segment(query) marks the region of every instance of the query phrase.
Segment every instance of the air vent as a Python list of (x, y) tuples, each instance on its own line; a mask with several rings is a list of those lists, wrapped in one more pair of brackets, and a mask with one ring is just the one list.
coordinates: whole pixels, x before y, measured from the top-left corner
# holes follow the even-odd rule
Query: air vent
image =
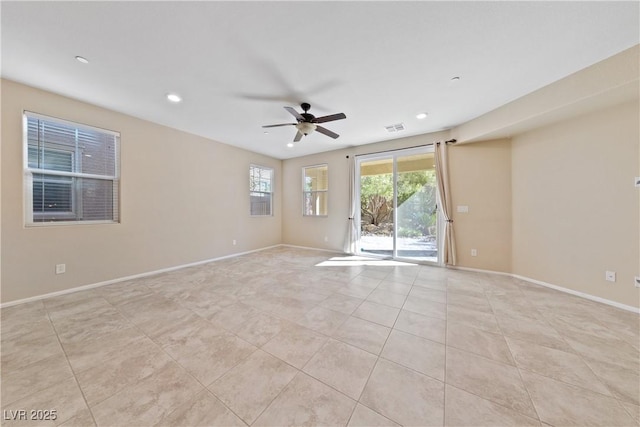
[(386, 126), (385, 125), (385, 129), (390, 133), (393, 133), (405, 130), (404, 124), (403, 123), (400, 123), (392, 125)]

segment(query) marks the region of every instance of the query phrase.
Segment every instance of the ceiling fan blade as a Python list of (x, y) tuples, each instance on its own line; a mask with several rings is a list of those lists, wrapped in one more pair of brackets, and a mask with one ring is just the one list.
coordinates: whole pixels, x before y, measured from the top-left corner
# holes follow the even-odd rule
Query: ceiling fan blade
[(336, 139), (340, 136), (339, 135), (321, 126), (317, 126), (315, 130), (321, 133), (334, 139)]
[(300, 121), (304, 121), (305, 120), (303, 116), (300, 115), (294, 108), (285, 106), (284, 108)]
[(302, 132), (298, 131), (293, 141), (295, 142), (299, 142), (301, 140), (303, 136)]
[(337, 120), (346, 119), (346, 115), (343, 113), (338, 113), (336, 114), (319, 117), (312, 121), (315, 123), (323, 123)]
[(298, 123), (285, 123), (283, 124), (265, 125), (261, 126), (264, 128), (267, 128), (278, 127), (291, 125), (295, 125)]
[(276, 95), (267, 95), (245, 94), (236, 94), (238, 97), (249, 100), (260, 101), (274, 102), (285, 103), (296, 103), (297, 101), (290, 98), (285, 97)]

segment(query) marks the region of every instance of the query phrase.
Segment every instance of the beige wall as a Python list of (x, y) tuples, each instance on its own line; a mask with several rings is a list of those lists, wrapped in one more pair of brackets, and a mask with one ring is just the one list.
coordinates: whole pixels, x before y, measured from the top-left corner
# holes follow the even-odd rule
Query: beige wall
[[(452, 146), (450, 151), (451, 184), (454, 204), (465, 204), (471, 206), (468, 214), (454, 214), (460, 266), (505, 272), (511, 271), (511, 173), (510, 144), (507, 139), (473, 144)], [(285, 195), (283, 202), (283, 243), (302, 246), (339, 250), (343, 249), (347, 229), (349, 212), (348, 201), (349, 182), (346, 155), (363, 154), (392, 149), (404, 148), (449, 139), (446, 131), (342, 150), (332, 151), (283, 161), (283, 191)], [(328, 162), (329, 168), (329, 216), (323, 218), (302, 216), (301, 167)], [(478, 249), (478, 257), (470, 257), (470, 248)]]
[[(450, 180), (452, 199), (454, 210), (453, 214), (458, 266), (503, 272), (511, 272), (511, 142), (504, 139), (470, 144), (458, 144), (449, 147)], [(469, 206), (469, 213), (457, 213), (457, 205)], [(477, 256), (471, 256), (471, 249), (477, 249)]]
[[(635, 307), (640, 305), (640, 291), (633, 286), (633, 278), (640, 273), (639, 230), (639, 192), (633, 185), (633, 178), (639, 175), (639, 109), (636, 101), (516, 136), (512, 141), (513, 235), (513, 273)], [(617, 283), (605, 282), (605, 270), (616, 271)]]
[[(282, 204), (283, 215), (282, 238), (283, 243), (300, 246), (338, 250), (342, 250), (345, 235), (347, 230), (348, 204), (348, 184), (346, 156), (348, 152), (339, 150), (298, 158), (283, 160), (283, 192), (284, 196)], [(324, 163), (328, 164), (328, 215), (324, 217), (303, 216), (302, 187), (302, 167), (315, 165)]]
[[(134, 118), (12, 82), (2, 80), (2, 142), (1, 153), (2, 303), (123, 277), (274, 245), (281, 243), (281, 202), (282, 198), (281, 161)], [(121, 132), (121, 224), (35, 227), (24, 228), (23, 215), (22, 146), (22, 110), (35, 112)], [(275, 200), (273, 217), (257, 218), (249, 216), (248, 171), (250, 162), (275, 168)], [(54, 274), (57, 263), (65, 263), (67, 272), (61, 275)], [(238, 245), (231, 245), (234, 238)]]

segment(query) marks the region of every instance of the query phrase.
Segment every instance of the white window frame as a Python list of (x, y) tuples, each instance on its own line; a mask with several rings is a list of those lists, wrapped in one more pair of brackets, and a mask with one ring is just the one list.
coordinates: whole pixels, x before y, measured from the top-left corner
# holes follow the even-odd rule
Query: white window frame
[[(250, 164), (249, 171), (249, 176), (250, 180), (249, 185), (249, 213), (251, 217), (266, 217), (273, 216), (273, 199), (274, 177), (274, 168), (269, 167), (256, 164)], [(252, 188), (251, 179), (254, 167), (263, 171), (268, 171), (270, 176), (269, 181), (269, 191), (262, 190), (258, 189), (258, 190)], [(252, 195), (255, 193), (262, 195), (262, 196), (267, 195), (269, 200), (269, 212), (260, 214), (254, 214), (252, 208)]]
[[(327, 217), (329, 213), (329, 204), (328, 200), (329, 190), (329, 169), (327, 163), (323, 163), (321, 164), (311, 165), (302, 167), (302, 212), (303, 216), (310, 217)], [(325, 190), (317, 190), (307, 191), (305, 188), (307, 175), (306, 174), (307, 169), (319, 168), (320, 167), (326, 167), (327, 173), (327, 185)], [(306, 208), (306, 194), (312, 194), (315, 193), (324, 193), (326, 202), (326, 214), (319, 214), (317, 213), (313, 214), (307, 213)]]
[[(24, 186), (23, 190), (25, 227), (43, 227), (63, 225), (108, 224), (120, 224), (120, 133), (105, 129), (24, 110), (23, 115), (23, 156)], [(86, 174), (88, 173), (59, 171), (48, 169), (34, 168), (29, 166), (28, 118), (52, 122), (79, 130), (85, 130), (93, 132), (98, 132), (114, 136), (114, 148), (115, 154), (114, 175)], [(33, 214), (33, 195), (34, 175), (41, 175), (53, 177), (72, 177), (72, 211), (55, 215), (59, 218), (68, 216), (69, 220), (53, 220), (47, 221), (47, 218), (52, 218), (54, 214), (40, 213)], [(117, 190), (113, 192), (111, 202), (115, 205), (114, 220), (90, 220), (76, 219), (78, 206), (77, 190), (73, 182), (73, 178), (82, 178), (109, 181)], [(67, 149), (62, 149), (59, 151), (69, 151), (75, 164), (78, 153)]]
[[(51, 220), (55, 217), (60, 218), (67, 218), (71, 222), (76, 222), (76, 213), (78, 208), (77, 204), (78, 196), (78, 189), (74, 184), (73, 180), (68, 181), (71, 199), (70, 204), (71, 207), (70, 211), (52, 213), (40, 212), (33, 213), (33, 205), (31, 209), (32, 217), (33, 218), (41, 220), (34, 224), (37, 224)], [(58, 148), (50, 149), (47, 151), (54, 151), (67, 154), (71, 156), (71, 163), (72, 169), (76, 161), (75, 159), (76, 153), (74, 151), (62, 147)], [(47, 173), (47, 177), (43, 177), (41, 180), (33, 177), (31, 173), (31, 190), (33, 195), (35, 181), (54, 183), (52, 182), (59, 182), (50, 178), (55, 175)], [(30, 199), (32, 204), (33, 199), (32, 196)], [(56, 223), (64, 222), (57, 220)], [(29, 148), (27, 145), (27, 153)]]

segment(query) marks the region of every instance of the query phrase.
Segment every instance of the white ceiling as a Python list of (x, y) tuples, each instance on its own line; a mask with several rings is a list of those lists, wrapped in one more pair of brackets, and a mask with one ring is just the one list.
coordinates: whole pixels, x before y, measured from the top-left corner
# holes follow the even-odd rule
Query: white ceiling
[[(639, 43), (639, 2), (134, 2), (1, 2), (2, 77), (281, 159), (446, 129), (463, 123)], [(309, 101), (316, 116), (344, 112), (348, 118), (324, 125), (342, 136), (336, 141), (316, 132), (287, 149), (295, 134), (293, 126), (270, 129), (267, 135), (261, 125), (291, 122), (293, 117), (281, 107), (296, 106)], [(389, 135), (383, 126), (403, 122), (407, 130)], [(164, 96), (171, 91), (183, 96), (182, 104), (169, 104)], [(91, 62), (83, 65), (73, 57), (82, 55)], [(414, 116), (422, 111), (430, 114), (422, 121)], [(450, 81), (453, 76), (461, 76), (458, 84)]]

